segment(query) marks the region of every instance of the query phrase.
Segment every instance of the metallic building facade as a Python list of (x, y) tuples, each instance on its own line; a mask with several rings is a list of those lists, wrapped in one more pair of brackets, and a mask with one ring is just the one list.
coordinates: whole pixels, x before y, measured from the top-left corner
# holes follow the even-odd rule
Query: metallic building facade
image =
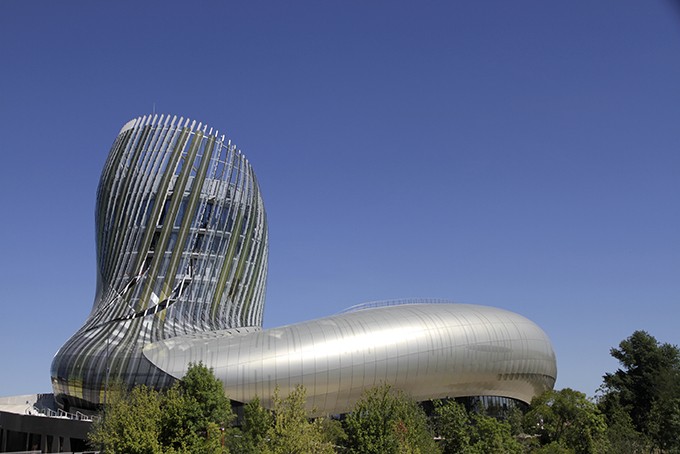
[(166, 387), (175, 380), (152, 365), (140, 352), (150, 342), (185, 334), (245, 326), (261, 326), (266, 282), (268, 245), (266, 217), (262, 198), (253, 170), (244, 155), (222, 135), (207, 126), (186, 119), (167, 116), (150, 116), (135, 119), (124, 126), (113, 144), (100, 179), (96, 208), (97, 288), (92, 310), (83, 327), (68, 340), (54, 357), (51, 374), (55, 396), (72, 404), (101, 403), (107, 381), (121, 381), (131, 384), (143, 383), (156, 388)]
[(493, 307), (448, 303), (433, 304), (424, 299), (375, 307), (362, 307), (329, 317), (267, 330), (230, 330), (179, 337), (157, 342), (146, 347), (143, 353), (155, 364), (179, 379), (186, 373), (188, 363), (201, 361), (213, 369), (231, 399), (245, 403), (258, 396), (266, 407), (271, 405), (271, 398), (277, 385), (284, 397), (300, 383), (306, 387), (308, 412), (316, 415), (344, 413), (350, 410), (365, 389), (383, 383), (389, 383), (421, 402), (437, 398), (487, 395), (508, 397), (526, 402), (554, 385), (556, 375), (555, 358), (549, 339), (537, 325), (520, 315)]
[(317, 414), (347, 412), (366, 388), (388, 382), (420, 400), (467, 396), (502, 396), (529, 402), (533, 396), (553, 387), (556, 377), (556, 359), (548, 337), (538, 326), (520, 315), (496, 308), (427, 300), (401, 300), (358, 306), (329, 317), (267, 330), (261, 330), (268, 256), (266, 215), (257, 182), (249, 162), (229, 141), (205, 125), (176, 117), (152, 116), (137, 118), (124, 126), (114, 143), (101, 176), (96, 207), (97, 289), (93, 308), (83, 327), (57, 352), (52, 365), (52, 380), (56, 398), (66, 405), (88, 407), (104, 402), (107, 383), (117, 381), (163, 389), (185, 374), (189, 362), (202, 362), (213, 369), (231, 400), (244, 403), (257, 396), (268, 406), (276, 387), (283, 396), (300, 383), (307, 388), (308, 410)]

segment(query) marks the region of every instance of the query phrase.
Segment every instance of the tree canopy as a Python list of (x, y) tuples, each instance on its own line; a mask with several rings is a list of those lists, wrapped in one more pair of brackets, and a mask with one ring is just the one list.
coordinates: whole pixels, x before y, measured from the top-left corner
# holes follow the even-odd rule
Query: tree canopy
[(129, 392), (119, 384), (115, 384), (108, 392), (108, 405), (102, 416), (94, 425), (89, 434), (89, 440), (91, 444), (104, 452), (139, 454), (155, 454), (163, 452), (160, 441), (161, 415), (160, 401), (156, 392), (144, 386), (135, 387)]
[(110, 398), (99, 421), (95, 424), (89, 435), (89, 440), (92, 445), (104, 452), (138, 454), (173, 453), (225, 453), (229, 452), (224, 440), (230, 436), (232, 431), (231, 424), (234, 418), (229, 400), (225, 397), (221, 383), (214, 376), (211, 370), (200, 364), (190, 365), (187, 375), (164, 394), (143, 386), (134, 387), (130, 392), (117, 385), (109, 394)]
[[(603, 376), (602, 393), (599, 400), (600, 407), (607, 416), (611, 425), (625, 431), (617, 436), (629, 439), (636, 439), (639, 434), (657, 448), (671, 452), (680, 450), (680, 372), (680, 351), (677, 346), (666, 343), (662, 343), (645, 331), (635, 331), (631, 336), (621, 341), (618, 347), (610, 350), (611, 355), (619, 361), (620, 367), (613, 373), (608, 373)], [(625, 429), (626, 424), (633, 426)]]
[(450, 399), (445, 401), (438, 400), (434, 402), (433, 428), (440, 447), (445, 454), (519, 454), (523, 451), (521, 444), (513, 437), (511, 425), (508, 421), (504, 421), (476, 412), (468, 412), (462, 404)]
[(161, 433), (161, 442), (165, 450), (187, 453), (226, 452), (224, 440), (232, 435), (233, 429), (231, 425), (235, 417), (232, 411), (229, 399), (225, 396), (221, 382), (215, 378), (213, 372), (202, 364), (191, 364), (185, 376), (163, 395), (159, 396), (162, 402)]
[(557, 391), (548, 391), (532, 399), (530, 411), (525, 415), (525, 429), (528, 434), (534, 434), (538, 435), (543, 445), (555, 444), (572, 450), (577, 454), (606, 453), (606, 421), (597, 406), (582, 393), (568, 388)]
[(347, 416), (345, 420), (345, 429), (347, 436), (347, 445), (350, 452), (365, 453), (384, 453), (419, 452), (426, 453), (437, 452), (438, 449), (429, 430), (427, 418), (423, 410), (409, 397), (401, 391), (395, 390), (388, 384), (383, 384), (365, 391), (362, 397)]

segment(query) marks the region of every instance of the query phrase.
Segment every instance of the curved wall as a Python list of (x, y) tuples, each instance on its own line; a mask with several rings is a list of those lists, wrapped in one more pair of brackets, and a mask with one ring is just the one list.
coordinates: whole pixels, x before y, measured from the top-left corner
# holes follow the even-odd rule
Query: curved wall
[(84, 325), (57, 353), (52, 364), (52, 382), (57, 397), (77, 405), (102, 402), (106, 380), (120, 380), (131, 385), (142, 383), (158, 388), (169, 385), (173, 379), (155, 368), (141, 354), (141, 348), (149, 342), (190, 333), (261, 324), (264, 301), (268, 251), (266, 218), (262, 198), (252, 169), (246, 158), (222, 135), (205, 125), (186, 119), (161, 115), (136, 118), (124, 126), (113, 144), (102, 174), (97, 194), (96, 218), (97, 290), (92, 310)]
[(407, 304), (357, 310), (307, 322), (265, 330), (233, 330), (179, 337), (150, 344), (144, 350), (144, 355), (161, 369), (179, 379), (184, 375), (189, 362), (201, 362), (212, 368), (232, 400), (247, 402), (259, 395), (264, 406), (270, 406), (273, 391), (278, 385), (284, 397), (299, 383), (306, 387), (308, 411), (318, 414), (334, 414), (347, 412), (361, 396), (364, 389), (383, 383), (389, 383), (420, 401), (438, 398), (487, 395), (502, 396), (529, 402), (536, 395), (553, 387), (556, 377), (555, 356), (548, 337), (537, 325), (520, 315), (497, 308), (458, 304)]

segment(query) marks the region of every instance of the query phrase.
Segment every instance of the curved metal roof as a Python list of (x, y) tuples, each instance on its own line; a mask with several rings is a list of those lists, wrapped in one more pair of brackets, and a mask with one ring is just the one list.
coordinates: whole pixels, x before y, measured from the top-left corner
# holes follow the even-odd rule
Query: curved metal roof
[(333, 414), (347, 412), (360, 397), (364, 389), (386, 382), (408, 393), (417, 400), (465, 396), (497, 395), (529, 402), (535, 395), (553, 387), (556, 377), (556, 360), (549, 338), (537, 325), (520, 315), (493, 307), (460, 304), (414, 304), (384, 306), (339, 314), (324, 318), (262, 331), (239, 333), (229, 330), (205, 336), (178, 337), (157, 342), (145, 347), (144, 354), (153, 364), (176, 378), (184, 376), (190, 362), (201, 362), (211, 368), (224, 385), (225, 393), (233, 400), (246, 402), (257, 396), (268, 406), (276, 386), (284, 396), (298, 384), (306, 387), (308, 410), (316, 414)]

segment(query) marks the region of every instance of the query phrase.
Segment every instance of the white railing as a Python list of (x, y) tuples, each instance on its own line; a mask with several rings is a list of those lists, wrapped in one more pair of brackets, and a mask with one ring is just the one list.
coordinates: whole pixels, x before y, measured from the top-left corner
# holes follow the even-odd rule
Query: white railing
[(352, 306), (338, 313), (341, 314), (363, 310), (389, 306), (393, 306), (415, 304), (455, 304), (455, 302), (447, 299), (433, 298), (408, 298), (404, 299), (382, 300), (363, 303)]
[(87, 415), (79, 411), (77, 411), (74, 413), (67, 412), (61, 409), (55, 411), (49, 408), (39, 408), (35, 406), (26, 409), (26, 413), (30, 415), (44, 416), (58, 418), (65, 418), (73, 420), (92, 422), (97, 420), (99, 416), (93, 416)]

